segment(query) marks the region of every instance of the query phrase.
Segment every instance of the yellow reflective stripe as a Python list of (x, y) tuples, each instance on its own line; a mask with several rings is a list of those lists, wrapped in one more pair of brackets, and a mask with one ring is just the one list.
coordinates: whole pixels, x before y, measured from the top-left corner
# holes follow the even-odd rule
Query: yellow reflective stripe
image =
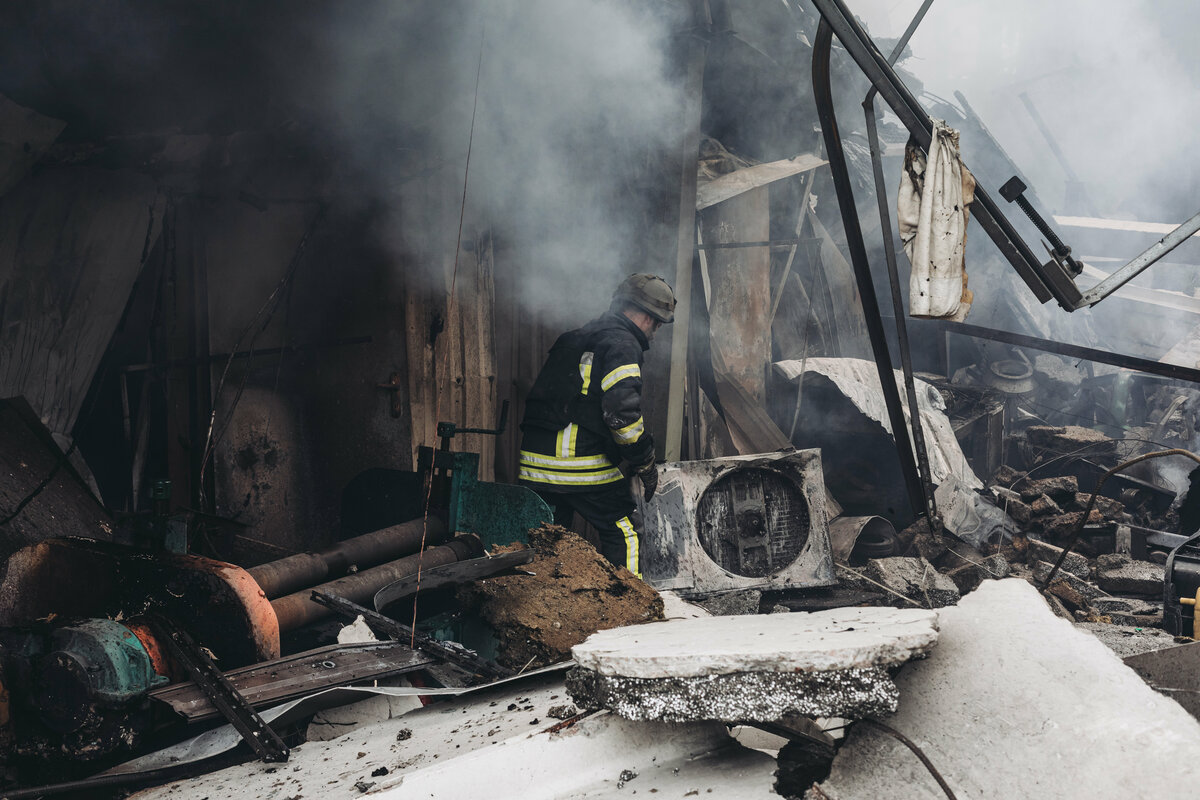
[(616, 525), (624, 535), (626, 547), (626, 567), (638, 578), (642, 578), (639, 568), (640, 554), (639, 537), (628, 516), (616, 520)]
[(575, 453), (576, 443), (578, 428), (577, 424), (571, 423), (559, 432), (556, 439), (556, 452), (558, 456), (565, 458), (574, 457)]
[(520, 451), (519, 458), (521, 464), (564, 469), (581, 469), (601, 467), (612, 467), (612, 463), (605, 455), (581, 456), (566, 458), (557, 458), (527, 451)]
[(603, 377), (601, 384), (602, 391), (607, 391), (614, 385), (621, 380), (629, 378), (641, 378), (640, 366), (637, 364), (627, 364), (616, 368)]
[(626, 445), (636, 443), (641, 437), (644, 432), (644, 421), (643, 417), (639, 417), (635, 422), (622, 428), (613, 430), (613, 437), (618, 443)]
[(582, 383), (581, 394), (587, 395), (589, 391), (594, 354), (593, 352), (584, 352), (580, 361), (579, 367)]
[(523, 480), (554, 485), (596, 485), (618, 481), (623, 479), (621, 472), (615, 468), (592, 472), (567, 473), (542, 471), (523, 465), (519, 467), (518, 477)]

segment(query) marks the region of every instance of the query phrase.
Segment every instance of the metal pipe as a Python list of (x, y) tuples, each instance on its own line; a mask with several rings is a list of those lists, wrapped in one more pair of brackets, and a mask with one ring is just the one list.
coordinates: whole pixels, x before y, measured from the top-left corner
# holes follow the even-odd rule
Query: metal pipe
[(330, 577), (345, 574), (352, 566), (363, 569), (419, 551), (423, 545), (440, 545), (448, 539), (445, 523), (436, 517), (431, 517), (427, 520), (418, 519), (348, 539), (318, 552), (299, 553), (246, 570), (258, 584), (268, 599), (274, 599), (320, 583)]
[(904, 416), (856, 207), (833, 104), (830, 74), (830, 59), (833, 29), (823, 14), (813, 47), (812, 78), (815, 98), (827, 156), (836, 191), (852, 265), (854, 270), (868, 334), (877, 368), (910, 505), (915, 514), (926, 515), (930, 507), (906, 431), (909, 427)]
[(271, 604), (276, 614), (280, 632), (286, 632), (330, 617), (332, 613), (329, 609), (313, 601), (311, 597), (313, 591), (344, 598), (359, 604), (369, 604), (375, 593), (392, 582), (413, 575), (420, 569), (429, 569), (480, 555), (482, 548), (476, 536), (458, 537), (443, 545), (427, 549), (421, 553), (416, 554), (275, 599)]
[(1103, 299), (1140, 274), (1200, 230), (1200, 211), (1198, 213), (1169, 233), (1141, 254), (1083, 294), (1080, 307), (1091, 306)]

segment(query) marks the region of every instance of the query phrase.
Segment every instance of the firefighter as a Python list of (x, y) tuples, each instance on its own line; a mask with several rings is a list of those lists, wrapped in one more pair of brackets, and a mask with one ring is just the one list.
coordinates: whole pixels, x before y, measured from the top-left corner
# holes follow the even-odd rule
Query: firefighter
[[(521, 427), (523, 434), (518, 475), (521, 483), (537, 491), (555, 510), (555, 522), (568, 527), (576, 511), (599, 531), (601, 553), (611, 562), (624, 566), (640, 578), (638, 526), (630, 478), (638, 476), (647, 502), (658, 488), (653, 438), (645, 428), (641, 405), (643, 355), (660, 326), (673, 322), (676, 300), (670, 287), (662, 277), (635, 273), (624, 280), (614, 293), (609, 311), (578, 329), (562, 334), (553, 345), (528, 397)], [(624, 474), (619, 467), (623, 461), (629, 466)]]

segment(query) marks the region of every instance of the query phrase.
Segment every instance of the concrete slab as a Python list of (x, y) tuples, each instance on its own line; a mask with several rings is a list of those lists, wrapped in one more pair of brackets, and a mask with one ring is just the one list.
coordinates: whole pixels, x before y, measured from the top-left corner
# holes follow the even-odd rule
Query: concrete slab
[[(1175, 702), (1156, 693), (1097, 640), (1053, 615), (1032, 585), (1020, 580), (988, 581), (953, 608), (942, 610), (940, 642), (927, 659), (908, 665), (896, 679), (904, 701), (898, 713), (886, 722), (917, 744), (959, 797), (1060, 797), (1121, 800), (1131, 797), (1181, 797), (1191, 795), (1200, 777), (1200, 724)], [(828, 800), (931, 799), (945, 796), (916, 757), (899, 743), (873, 728), (853, 728), (820, 790)]]
[(627, 719), (672, 722), (710, 721), (772, 723), (794, 714), (809, 717), (843, 716), (857, 718), (894, 712), (898, 706), (899, 692), (884, 668), (861, 668), (812, 672), (755, 672), (680, 678), (631, 678), (603, 675), (587, 669), (575, 668), (567, 673), (566, 688), (575, 701), (587, 707), (608, 709)]
[(818, 612), (676, 620), (599, 631), (571, 650), (577, 665), (602, 675), (630, 678), (685, 678), (737, 673), (835, 670), (897, 665), (928, 651), (937, 641), (937, 612), (922, 609), (844, 608)]

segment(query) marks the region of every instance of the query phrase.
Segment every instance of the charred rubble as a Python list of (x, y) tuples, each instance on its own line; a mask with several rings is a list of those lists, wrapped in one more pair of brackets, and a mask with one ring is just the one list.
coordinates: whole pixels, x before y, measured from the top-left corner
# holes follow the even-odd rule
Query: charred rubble
[[(303, 4), (285, 13), (261, 4), (97, 0), (0, 9), (0, 648), (0, 795), (143, 792), (142, 798), (303, 797), (325, 793), (566, 798), (622, 795), (822, 798), (1182, 795), (1200, 745), (1196, 608), (1200, 598), (1200, 274), (1192, 244), (1091, 307), (1081, 292), (1171, 233), (1155, 220), (1190, 216), (1196, 178), (1174, 163), (1160, 199), (1111, 196), (1079, 179), (1054, 137), (1068, 128), (1034, 89), (987, 104), (926, 92), (910, 45), (872, 36), (842, 0), (486, 3), (475, 0)], [(640, 502), (640, 576), (604, 560), (585, 521), (561, 528), (543, 498), (516, 482), (523, 400), (558, 333), (603, 310), (615, 282), (635, 270), (661, 273), (679, 294), (675, 323), (660, 330), (642, 368), (644, 424), (658, 443), (659, 493)], [(932, 121), (946, 121), (973, 183), (960, 316), (912, 315), (895, 187), (932, 148)], [(1038, 137), (1013, 148), (999, 133), (1009, 106), (1028, 116)], [(1195, 49), (1173, 32), (1161, 36), (1193, 70)], [(1039, 77), (1065, 94), (1071, 85), (1060, 71)]]

